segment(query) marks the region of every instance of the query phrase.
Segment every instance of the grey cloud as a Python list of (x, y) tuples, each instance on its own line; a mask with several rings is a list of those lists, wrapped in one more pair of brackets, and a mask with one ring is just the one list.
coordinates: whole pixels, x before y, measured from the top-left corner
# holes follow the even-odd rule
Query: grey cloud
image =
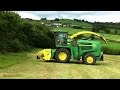
[[(110, 15), (111, 16), (115, 16), (113, 17), (120, 19), (119, 14), (120, 16), (120, 11), (17, 11), (19, 14), (20, 12), (22, 17), (22, 13), (25, 13), (29, 15), (29, 14), (33, 16), (38, 16), (36, 17), (43, 18), (51, 19), (58, 18), (62, 18), (75, 19), (73, 18), (80, 19), (84, 19), (89, 21), (93, 20), (91, 21), (97, 21), (97, 20), (101, 21), (105, 21), (105, 20), (101, 20), (104, 19), (101, 17), (106, 17), (106, 19), (106, 23), (108, 19), (107, 18), (108, 15), (110, 19)], [(112, 20), (112, 19), (110, 20), (114, 21), (116, 20)], [(33, 18), (35, 17), (31, 17)]]

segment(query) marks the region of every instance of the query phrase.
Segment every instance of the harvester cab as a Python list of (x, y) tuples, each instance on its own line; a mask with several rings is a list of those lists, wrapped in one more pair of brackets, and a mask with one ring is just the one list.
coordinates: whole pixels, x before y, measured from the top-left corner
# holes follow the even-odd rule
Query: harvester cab
[[(52, 59), (62, 63), (68, 62), (71, 60), (69, 59), (77, 60), (81, 60), (81, 58), (83, 63), (88, 65), (92, 65), (96, 63), (96, 61), (103, 61), (103, 52), (101, 48), (101, 43), (99, 41), (93, 40), (95, 35), (101, 39), (106, 42), (106, 39), (102, 36), (94, 32), (87, 31), (79, 32), (70, 36), (69, 37), (68, 32), (62, 31), (53, 31), (54, 35), (54, 36), (56, 47), (55, 49), (43, 49), (43, 50), (38, 52), (37, 57), (37, 59), (40, 59), (42, 57), (43, 60), (48, 61), (52, 60)], [(84, 34), (90, 34), (92, 35), (88, 38), (83, 38), (79, 37), (77, 36), (81, 36), (83, 37)], [(75, 39), (76, 38), (78, 39)]]
[(68, 33), (69, 32), (65, 32), (57, 31), (58, 32), (54, 32), (55, 41), (56, 47), (63, 46), (67, 45)]

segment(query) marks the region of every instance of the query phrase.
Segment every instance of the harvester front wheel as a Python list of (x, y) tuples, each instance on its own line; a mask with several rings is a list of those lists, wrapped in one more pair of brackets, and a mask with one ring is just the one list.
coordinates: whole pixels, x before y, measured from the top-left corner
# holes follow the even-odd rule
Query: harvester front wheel
[(83, 65), (85, 63), (84, 60), (84, 55), (82, 58)]
[(94, 65), (96, 63), (96, 59), (94, 55), (89, 53), (85, 55), (83, 61), (85, 64), (90, 65)]
[(71, 55), (70, 57), (70, 53), (69, 50), (62, 48), (60, 49), (58, 49), (55, 54), (55, 59), (56, 57), (57, 62), (64, 63), (69, 62)]

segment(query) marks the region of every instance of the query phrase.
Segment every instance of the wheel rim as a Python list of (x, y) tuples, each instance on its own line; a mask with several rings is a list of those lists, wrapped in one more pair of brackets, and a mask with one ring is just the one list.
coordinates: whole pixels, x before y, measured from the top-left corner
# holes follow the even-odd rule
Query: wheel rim
[(65, 60), (67, 58), (67, 54), (64, 52), (60, 52), (58, 55), (59, 59), (61, 60)]
[(86, 61), (89, 63), (93, 63), (94, 60), (93, 57), (89, 56), (90, 57), (87, 57)]

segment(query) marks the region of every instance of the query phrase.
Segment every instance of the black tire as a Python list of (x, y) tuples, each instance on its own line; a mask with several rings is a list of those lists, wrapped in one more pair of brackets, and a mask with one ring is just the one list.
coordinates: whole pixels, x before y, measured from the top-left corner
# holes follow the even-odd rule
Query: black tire
[[(96, 59), (94, 55), (90, 53), (89, 53), (84, 56), (84, 60), (83, 60), (85, 64), (90, 65), (94, 65), (96, 63)], [(89, 57), (92, 57), (94, 59), (90, 62), (88, 62), (87, 58)]]
[(104, 60), (104, 56), (102, 54), (101, 59), (102, 62)]
[(84, 60), (84, 55), (82, 58), (83, 65), (85, 63)]
[[(55, 59), (58, 61), (56, 62), (65, 63), (69, 62), (69, 61), (71, 57), (69, 50), (68, 50), (64, 48), (61, 48), (57, 50), (55, 54)], [(65, 60), (61, 60), (58, 55), (59, 55), (60, 52), (64, 52), (68, 55), (67, 56)]]

